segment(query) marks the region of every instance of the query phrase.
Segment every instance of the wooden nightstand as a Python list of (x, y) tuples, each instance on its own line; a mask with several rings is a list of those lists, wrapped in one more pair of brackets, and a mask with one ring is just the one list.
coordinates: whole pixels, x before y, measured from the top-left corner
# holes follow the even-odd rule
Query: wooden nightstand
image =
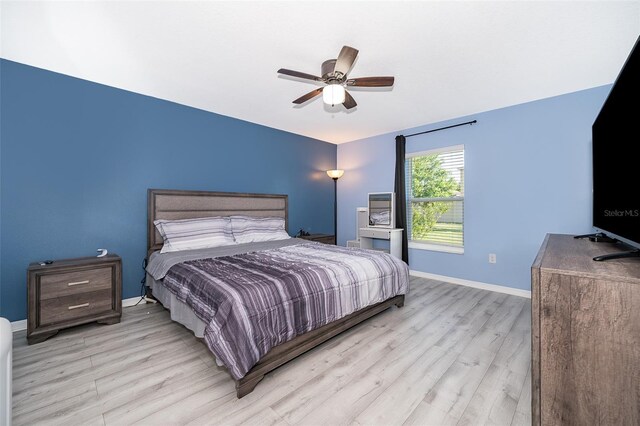
[(121, 258), (113, 253), (103, 257), (89, 257), (55, 261), (50, 264), (30, 263), (28, 270), (28, 317), (27, 338), (29, 344), (39, 343), (56, 334), (59, 330), (77, 325), (96, 321), (103, 324), (114, 324), (120, 322), (122, 307), (122, 273)]
[(336, 244), (334, 235), (324, 234), (312, 234), (310, 235), (297, 237), (304, 239), (318, 242), (322, 243), (335, 245)]

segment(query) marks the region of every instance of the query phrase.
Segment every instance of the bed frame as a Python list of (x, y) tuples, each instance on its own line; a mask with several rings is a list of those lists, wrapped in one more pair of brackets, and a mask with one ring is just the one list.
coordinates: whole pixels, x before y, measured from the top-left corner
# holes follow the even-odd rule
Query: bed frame
[[(288, 230), (288, 195), (238, 193), (179, 190), (148, 189), (148, 219), (147, 223), (148, 235), (147, 241), (148, 255), (162, 247), (163, 241), (152, 222), (157, 219), (182, 219), (199, 217), (241, 215), (261, 217), (268, 216), (283, 217)], [(404, 304), (404, 295), (399, 295), (377, 304), (365, 308), (324, 326), (301, 335), (272, 349), (242, 378), (236, 381), (236, 397), (241, 398), (251, 392), (267, 373), (335, 336), (394, 305), (401, 308)]]

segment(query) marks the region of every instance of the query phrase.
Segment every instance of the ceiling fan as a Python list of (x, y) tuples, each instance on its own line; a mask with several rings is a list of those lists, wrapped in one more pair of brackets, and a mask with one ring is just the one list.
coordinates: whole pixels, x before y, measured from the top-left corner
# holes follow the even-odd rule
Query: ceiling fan
[(357, 104), (353, 98), (345, 89), (346, 86), (361, 87), (386, 87), (394, 85), (394, 77), (387, 76), (381, 77), (377, 77), (347, 78), (347, 75), (354, 63), (359, 51), (349, 46), (343, 46), (339, 54), (337, 59), (331, 59), (324, 62), (321, 67), (321, 71), (322, 77), (282, 68), (277, 71), (280, 74), (321, 82), (326, 84), (326, 86), (318, 88), (308, 93), (293, 101), (294, 104), (301, 104), (321, 94), (322, 92), (324, 102), (331, 105), (343, 104), (346, 109), (354, 108)]

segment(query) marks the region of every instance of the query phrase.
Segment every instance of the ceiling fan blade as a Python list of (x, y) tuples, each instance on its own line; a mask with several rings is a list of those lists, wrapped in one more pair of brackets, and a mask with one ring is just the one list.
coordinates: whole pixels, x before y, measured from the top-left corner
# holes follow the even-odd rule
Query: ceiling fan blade
[(353, 97), (346, 91), (345, 92), (345, 100), (343, 103), (343, 104), (346, 109), (350, 109), (355, 107), (358, 105), (357, 104)]
[(343, 46), (340, 52), (338, 57), (334, 68), (334, 72), (338, 72), (344, 75), (346, 75), (351, 68), (358, 54), (358, 50), (348, 46)]
[(386, 87), (394, 85), (394, 77), (365, 77), (361, 78), (350, 79), (346, 81), (347, 86), (364, 87)]
[(322, 78), (309, 74), (296, 71), (282, 68), (277, 71), (278, 73), (295, 77), (306, 79), (317, 81), (323, 81)]
[(323, 88), (321, 87), (310, 92), (293, 101), (294, 104), (301, 104), (321, 94), (323, 90)]

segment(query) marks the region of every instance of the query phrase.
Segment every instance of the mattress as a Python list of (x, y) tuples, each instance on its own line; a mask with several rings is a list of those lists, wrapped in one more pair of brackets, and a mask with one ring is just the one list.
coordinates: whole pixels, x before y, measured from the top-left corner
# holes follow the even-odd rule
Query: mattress
[(206, 324), (196, 316), (193, 310), (185, 303), (181, 301), (172, 293), (163, 286), (161, 281), (156, 281), (151, 275), (147, 273), (147, 279), (146, 284), (151, 288), (153, 296), (167, 309), (170, 311), (170, 315), (172, 320), (183, 325), (194, 333), (195, 337), (203, 338)]

